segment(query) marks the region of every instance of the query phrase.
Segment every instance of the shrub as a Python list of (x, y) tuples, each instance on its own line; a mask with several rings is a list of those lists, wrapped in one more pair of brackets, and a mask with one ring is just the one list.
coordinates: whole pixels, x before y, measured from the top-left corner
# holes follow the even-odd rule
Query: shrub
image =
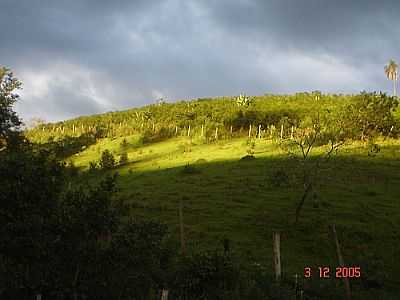
[(250, 140), (250, 138), (247, 142), (248, 147), (247, 150), (246, 149), (248, 155), (253, 156), (255, 152), (255, 142), (254, 140)]
[(189, 164), (185, 165), (182, 171), (183, 174), (196, 174), (200, 173), (200, 172), (199, 168), (198, 170), (195, 166)]
[(90, 161), (92, 162), (89, 162), (89, 171), (93, 172), (94, 171), (98, 169), (99, 167), (98, 163), (94, 161)]
[(106, 149), (106, 150), (103, 151), (99, 163), (101, 169), (112, 169), (115, 165), (116, 164), (115, 159), (113, 155), (110, 151)]
[(242, 161), (254, 160), (256, 158), (252, 155), (246, 155), (241, 158)]
[(126, 152), (123, 152), (120, 156), (119, 160), (119, 164), (122, 165), (126, 164), (127, 162), (128, 164), (128, 156)]
[(388, 96), (384, 93), (368, 93), (364, 92), (355, 97), (354, 101), (347, 107), (344, 114), (346, 126), (350, 132), (353, 138), (354, 137), (368, 138), (373, 136), (377, 133), (385, 135), (389, 135), (392, 129), (396, 124), (393, 114), (399, 103), (395, 97)]
[(129, 145), (126, 139), (124, 138), (120, 144), (120, 148), (122, 151), (126, 151), (129, 146)]

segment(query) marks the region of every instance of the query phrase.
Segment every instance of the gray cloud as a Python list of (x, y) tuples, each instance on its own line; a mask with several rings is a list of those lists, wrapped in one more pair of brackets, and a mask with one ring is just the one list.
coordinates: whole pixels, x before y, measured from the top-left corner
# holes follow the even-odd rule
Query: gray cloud
[(36, 116), (52, 120), (143, 105), (163, 96), (171, 100), (237, 94), (243, 91), (249, 94), (260, 94), (268, 92), (283, 93), (318, 89), (328, 92), (357, 92), (361, 90), (390, 90), (391, 85), (384, 77), (383, 66), (389, 58), (398, 58), (400, 29), (396, 14), (400, 7), (398, 1), (324, 1), (320, 0), (218, 1), (173, 0), (161, 1), (75, 1), (3, 0), (0, 4), (1, 45), (0, 50), (1, 64), (11, 67), (24, 83), (23, 97), (17, 108), (25, 119)]

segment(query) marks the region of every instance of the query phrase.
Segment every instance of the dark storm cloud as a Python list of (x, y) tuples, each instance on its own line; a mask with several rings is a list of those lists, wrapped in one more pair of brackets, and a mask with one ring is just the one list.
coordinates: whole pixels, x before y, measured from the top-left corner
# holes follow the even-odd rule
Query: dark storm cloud
[(329, 92), (357, 92), (361, 90), (385, 90), (391, 88), (383, 73), (383, 66), (389, 58), (397, 58), (400, 53), (398, 12), (400, 5), (397, 1), (325, 1), (321, 0), (229, 1), (225, 0), (213, 1), (170, 0), (166, 1), (72, 1), (20, 1), (2, 0), (0, 4), (0, 50), (1, 64), (11, 67), (24, 82), (23, 98), (17, 109), (26, 118), (38, 116), (51, 120), (137, 106), (152, 102), (160, 96), (172, 100), (221, 95), (234, 95), (243, 91), (250, 94), (261, 94), (267, 92), (291, 92), (319, 89)]
[(376, 54), (380, 57), (385, 56), (386, 52), (397, 53), (400, 48), (398, 35), (400, 31), (398, 19), (398, 13), (400, 9), (400, 2), (396, 1), (344, 0), (329, 1), (317, 0), (306, 0), (302, 1), (282, 0), (260, 1), (241, 1), (232, 6), (229, 1), (215, 1), (214, 6), (210, 8), (214, 18), (218, 23), (229, 31), (242, 36), (251, 36), (265, 42), (274, 42), (280, 49), (304, 49), (310, 51), (318, 51), (335, 53), (348, 57), (356, 57), (360, 55), (373, 58), (370, 54)]

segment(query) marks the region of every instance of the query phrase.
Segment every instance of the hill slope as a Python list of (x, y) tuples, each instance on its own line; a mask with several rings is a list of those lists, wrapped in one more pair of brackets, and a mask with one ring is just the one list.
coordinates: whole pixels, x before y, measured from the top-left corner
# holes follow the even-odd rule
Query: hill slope
[[(361, 300), (374, 295), (385, 296), (383, 290), (396, 292), (400, 283), (397, 275), (400, 271), (400, 203), (397, 198), (400, 193), (400, 140), (391, 138), (378, 138), (363, 142), (351, 138), (321, 171), (313, 194), (305, 203), (299, 224), (294, 225), (294, 213), (303, 191), (301, 183), (301, 168), (282, 146), (282, 142), (290, 140), (297, 128), (316, 109), (338, 116), (353, 102), (355, 96), (338, 96), (326, 95), (317, 100), (312, 93), (290, 96), (270, 96), (256, 97), (251, 107), (238, 107), (232, 98), (155, 105), (123, 112), (84, 117), (57, 124), (47, 124), (27, 133), (30, 139), (50, 145), (55, 142), (61, 147), (64, 159), (85, 170), (91, 162), (98, 161), (104, 149), (110, 150), (117, 159), (123, 153), (127, 154), (128, 162), (108, 172), (118, 172), (119, 197), (131, 205), (131, 214), (159, 220), (168, 223), (173, 241), (178, 241), (178, 205), (183, 200), (186, 238), (190, 249), (214, 249), (221, 246), (221, 240), (228, 238), (231, 242), (233, 250), (253, 257), (268, 268), (272, 268), (272, 232), (279, 229), (282, 233), (282, 256), (285, 276), (301, 275), (305, 267), (331, 266), (334, 270), (338, 264), (329, 225), (336, 224), (347, 265), (361, 267), (363, 279), (353, 282)], [(333, 278), (317, 283), (323, 287), (335, 287), (338, 281)], [(321, 146), (312, 150), (313, 157), (325, 149)], [(380, 289), (367, 289), (368, 282), (376, 284)], [(99, 173), (89, 174), (89, 180), (97, 180)]]

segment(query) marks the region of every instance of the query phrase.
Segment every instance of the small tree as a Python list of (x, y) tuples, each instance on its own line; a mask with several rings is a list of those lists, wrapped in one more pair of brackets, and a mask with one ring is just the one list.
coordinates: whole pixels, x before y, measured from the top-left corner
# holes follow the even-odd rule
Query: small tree
[(129, 144), (126, 139), (125, 137), (121, 142), (120, 144), (120, 148), (122, 151), (126, 151), (129, 146)]
[(115, 159), (112, 153), (107, 149), (103, 151), (99, 163), (101, 169), (112, 169), (115, 165), (116, 164)]
[(253, 99), (249, 97), (244, 94), (240, 94), (237, 98), (236, 96), (236, 104), (241, 107), (248, 107), (253, 103)]
[(393, 114), (394, 110), (397, 108), (399, 103), (397, 98), (389, 96), (384, 93), (368, 93), (364, 92), (359, 95), (357, 95), (350, 105), (346, 107), (343, 113), (345, 117), (345, 123), (344, 125), (348, 133), (349, 137), (360, 137), (361, 133), (361, 139), (372, 137), (378, 133), (380, 134), (387, 135), (395, 124), (395, 120)]
[(19, 95), (14, 92), (21, 88), (22, 84), (19, 80), (14, 77), (12, 72), (8, 69), (4, 67), (0, 67), (0, 150), (6, 146), (15, 136), (19, 135), (17, 131), (22, 123), (16, 113), (12, 108), (19, 98)]
[[(332, 155), (336, 154), (339, 147), (343, 145), (344, 141), (342, 137), (342, 128), (335, 124), (334, 118), (328, 115), (322, 118), (318, 111), (315, 116), (310, 118), (306, 119), (296, 131), (292, 139), (284, 140), (283, 145), (289, 157), (294, 159), (300, 169), (301, 175), (300, 179), (302, 186), (302, 193), (299, 201), (296, 206), (295, 215), (295, 223), (298, 223), (301, 211), (306, 200), (312, 194), (316, 195), (315, 188), (320, 177), (319, 174), (321, 172), (323, 163), (329, 161)], [(324, 146), (317, 154), (314, 150), (319, 146)]]

